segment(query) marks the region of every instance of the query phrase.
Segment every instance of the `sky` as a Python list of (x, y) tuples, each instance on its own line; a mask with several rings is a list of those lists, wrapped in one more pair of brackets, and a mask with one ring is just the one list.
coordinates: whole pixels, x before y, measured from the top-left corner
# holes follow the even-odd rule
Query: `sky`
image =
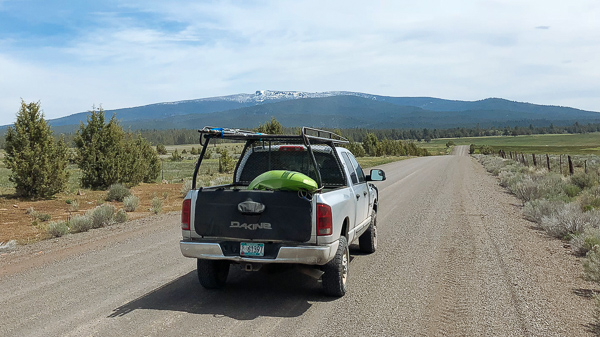
[(40, 102), (47, 120), (101, 107), (107, 110), (157, 103), (254, 92), (258, 90), (327, 91), (351, 91), (398, 97), (432, 97), (460, 100), (477, 100), (492, 97), (539, 104), (567, 106), (600, 112), (600, 0), (504, 0), (480, 1), (466, 0), (356, 1), (352, 0), (202, 1), (107, 0), (102, 1), (55, 0), (0, 0), (0, 125), (14, 123), (21, 101)]

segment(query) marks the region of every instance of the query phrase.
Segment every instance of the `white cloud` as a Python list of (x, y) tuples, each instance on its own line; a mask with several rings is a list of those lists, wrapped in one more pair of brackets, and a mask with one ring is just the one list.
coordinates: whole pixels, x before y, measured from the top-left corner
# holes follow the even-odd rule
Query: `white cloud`
[(59, 46), (27, 49), (25, 41), (4, 41), (0, 54), (0, 125), (12, 122), (20, 98), (40, 101), (49, 118), (87, 110), (95, 103), (110, 109), (167, 101), (223, 95), (266, 89), (319, 91), (330, 90), (347, 90), (397, 96), (433, 96), (441, 98), (475, 100), (493, 96), (544, 104), (570, 105), (579, 108), (600, 111), (600, 65), (595, 61), (600, 52), (600, 22), (596, 19), (600, 4), (593, 0), (583, 0), (578, 2), (542, 1), (381, 1), (375, 2), (339, 1), (165, 2), (161, 1), (127, 2), (120, 7), (91, 14), (95, 21), (74, 35), (66, 35)]

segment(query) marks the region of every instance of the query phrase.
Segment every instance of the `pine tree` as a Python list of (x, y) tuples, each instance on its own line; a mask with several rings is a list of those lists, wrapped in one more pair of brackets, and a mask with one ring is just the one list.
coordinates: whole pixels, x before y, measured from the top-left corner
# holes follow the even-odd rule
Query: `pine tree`
[(36, 198), (48, 198), (63, 190), (68, 180), (67, 163), (67, 148), (63, 137), (58, 141), (54, 140), (51, 129), (47, 124), (41, 111), (39, 102), (27, 104), (21, 100), (21, 107), (17, 115), (17, 119), (13, 127), (8, 128), (6, 136), (6, 153), (5, 162), (11, 173), (9, 180), (14, 183), (17, 196)]

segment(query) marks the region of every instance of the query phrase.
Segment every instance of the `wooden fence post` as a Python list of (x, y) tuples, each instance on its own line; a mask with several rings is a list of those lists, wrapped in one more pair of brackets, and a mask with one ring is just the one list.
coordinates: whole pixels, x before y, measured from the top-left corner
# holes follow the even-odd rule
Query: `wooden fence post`
[(550, 162), (549, 156), (550, 155), (546, 154), (547, 163), (547, 167), (549, 172), (551, 171)]
[(560, 157), (559, 162), (560, 170), (560, 174), (562, 174), (562, 155), (563, 154), (559, 155), (559, 159)]
[(585, 173), (588, 174), (587, 164), (587, 160), (584, 161)]
[(574, 173), (573, 163), (572, 162), (570, 154), (568, 157), (569, 169), (570, 176), (571, 175), (575, 174)]
[(537, 167), (537, 163), (535, 154), (532, 154), (533, 162), (534, 167)]

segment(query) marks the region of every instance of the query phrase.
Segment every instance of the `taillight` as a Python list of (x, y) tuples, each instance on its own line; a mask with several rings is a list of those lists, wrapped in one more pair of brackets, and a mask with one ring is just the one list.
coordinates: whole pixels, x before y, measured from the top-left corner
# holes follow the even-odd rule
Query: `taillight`
[(181, 217), (181, 229), (184, 230), (190, 230), (190, 221), (191, 203), (191, 199), (185, 199), (183, 202)]
[(325, 204), (317, 204), (316, 218), (317, 236), (332, 235), (332, 214), (331, 207)]

